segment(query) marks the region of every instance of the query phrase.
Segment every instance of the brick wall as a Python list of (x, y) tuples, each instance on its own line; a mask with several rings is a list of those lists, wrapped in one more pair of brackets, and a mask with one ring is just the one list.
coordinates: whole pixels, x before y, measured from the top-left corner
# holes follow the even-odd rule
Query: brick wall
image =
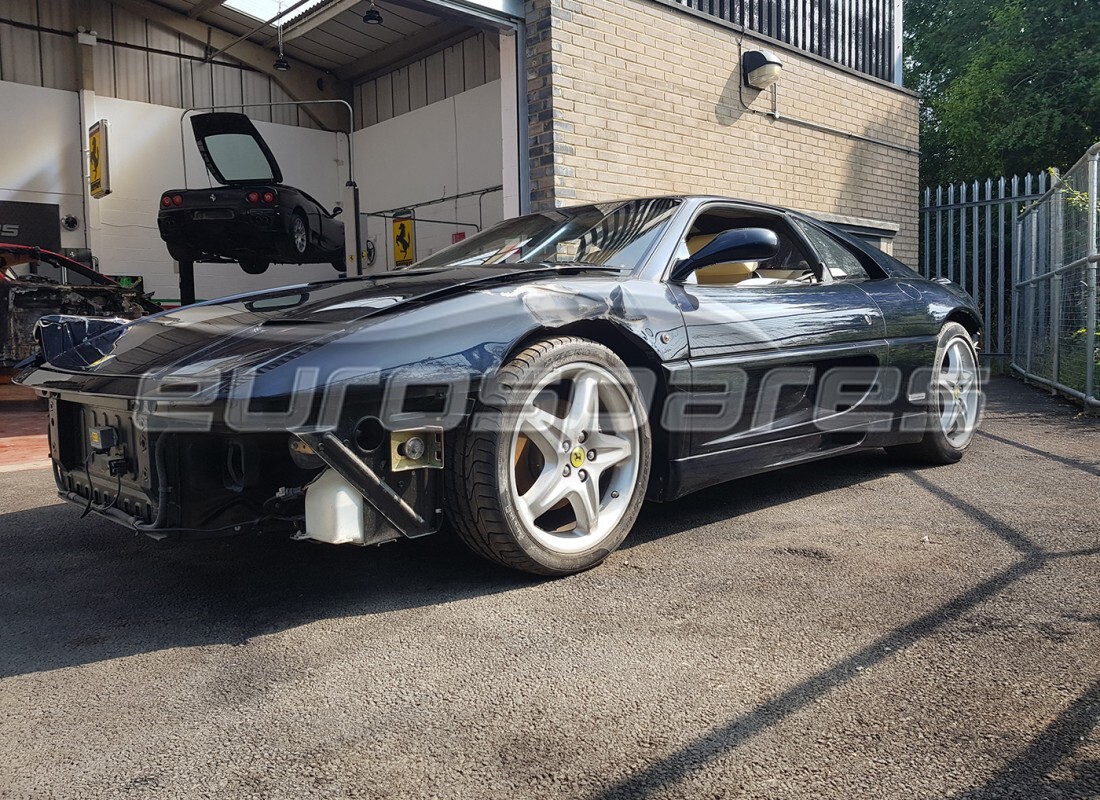
[[(758, 200), (794, 208), (889, 221), (900, 226), (893, 253), (912, 264), (917, 259), (918, 147), (918, 102), (912, 93), (854, 74), (752, 36), (724, 26), (652, 0), (528, 0), (527, 74), (533, 208), (565, 205), (640, 194), (713, 193)], [(740, 90), (739, 49), (769, 49), (785, 63), (778, 93), (779, 120), (765, 115), (772, 110), (772, 91)], [(834, 134), (786, 119), (784, 115), (843, 131)], [(848, 134), (885, 141), (896, 147), (854, 138)]]

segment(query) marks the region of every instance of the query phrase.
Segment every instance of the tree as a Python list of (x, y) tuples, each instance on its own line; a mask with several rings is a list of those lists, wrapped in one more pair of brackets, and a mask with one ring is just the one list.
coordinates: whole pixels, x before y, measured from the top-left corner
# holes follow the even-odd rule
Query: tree
[(906, 83), (921, 94), (921, 182), (926, 185), (1037, 171), (1051, 166), (1066, 170), (1100, 137), (1100, 3), (1096, 0), (908, 0), (906, 7)]

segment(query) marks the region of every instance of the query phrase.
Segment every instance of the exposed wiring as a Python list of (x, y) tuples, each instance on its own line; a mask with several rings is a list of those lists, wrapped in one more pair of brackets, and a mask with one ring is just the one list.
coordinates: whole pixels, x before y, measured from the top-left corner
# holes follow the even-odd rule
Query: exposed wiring
[(231, 530), (240, 530), (246, 527), (253, 529), (268, 521), (277, 521), (300, 522), (304, 520), (304, 515), (291, 516), (265, 515), (253, 519), (235, 523), (231, 523), (217, 528), (161, 528), (153, 530), (132, 525), (133, 530), (144, 533), (167, 534), (183, 533), (206, 534), (220, 533)]
[(85, 460), (83, 465), (88, 485), (88, 498), (86, 507), (81, 514), (79, 519), (83, 519), (93, 510), (99, 513), (104, 513), (110, 510), (116, 506), (121, 494), (121, 473), (117, 473), (117, 478), (116, 491), (110, 503), (103, 506), (98, 506), (93, 503), (93, 494), (92, 481), (90, 473), (90, 463), (92, 456), (90, 453)]

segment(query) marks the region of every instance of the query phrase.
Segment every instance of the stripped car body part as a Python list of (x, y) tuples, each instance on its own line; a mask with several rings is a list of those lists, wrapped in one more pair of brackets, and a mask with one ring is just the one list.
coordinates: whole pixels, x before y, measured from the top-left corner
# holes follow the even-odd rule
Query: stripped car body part
[(339, 271), (346, 270), (344, 224), (335, 218), (343, 211), (338, 207), (330, 213), (320, 202), (300, 189), (284, 184), (281, 168), (266, 142), (246, 115), (230, 112), (213, 112), (189, 117), (195, 140), (209, 175), (221, 186), (203, 189), (171, 189), (161, 195), (157, 226), (171, 256), (179, 262), (237, 262), (249, 274), (263, 273), (271, 263), (330, 263)]
[[(10, 368), (33, 356), (37, 348), (36, 326), (43, 317), (66, 315), (74, 318), (73, 334), (78, 338), (69, 341), (73, 344), (95, 334), (108, 321), (124, 322), (162, 310), (148, 295), (136, 289), (125, 287), (81, 263), (55, 252), (20, 245), (0, 244), (0, 368)], [(88, 319), (82, 328), (77, 319)]]
[[(499, 495), (519, 506), (521, 488), (499, 481), (489, 494), (476, 495), (469, 474), (477, 446), (486, 454), (501, 421), (531, 408), (539, 372), (529, 385), (509, 385), (523, 366), (572, 347), (607, 374), (630, 370), (616, 381), (636, 403), (642, 439), (627, 439), (643, 459), (644, 480), (599, 487), (604, 506), (627, 490), (661, 502), (737, 477), (876, 446), (921, 448), (942, 416), (940, 336), (948, 328), (976, 341), (982, 321), (972, 299), (951, 283), (925, 280), (896, 260), (807, 216), (771, 206), (712, 197), (669, 197), (560, 209), (502, 223), (400, 272), (244, 294), (170, 311), (58, 350), (47, 343), (39, 363), (18, 378), (49, 399), (55, 476), (62, 496), (139, 530), (159, 535), (281, 530), (326, 542), (368, 544), (434, 533), (459, 507), (473, 513)], [(510, 561), (495, 551), (475, 548), (497, 561), (548, 574), (562, 574), (600, 562), (610, 549), (596, 542), (581, 561)], [(560, 468), (563, 481), (580, 479), (568, 462), (535, 455), (531, 479)], [(114, 428), (118, 444), (107, 453), (89, 450), (88, 430)], [(588, 455), (581, 430), (562, 452), (583, 466)], [(524, 455), (510, 429), (498, 462)], [(605, 403), (596, 407), (594, 436), (604, 430)], [(556, 390), (563, 410), (575, 388)], [(558, 486), (565, 507), (577, 492)], [(738, 275), (733, 283), (711, 282), (713, 275)], [(701, 235), (719, 244), (689, 247)], [(824, 395), (836, 408), (818, 408)]]

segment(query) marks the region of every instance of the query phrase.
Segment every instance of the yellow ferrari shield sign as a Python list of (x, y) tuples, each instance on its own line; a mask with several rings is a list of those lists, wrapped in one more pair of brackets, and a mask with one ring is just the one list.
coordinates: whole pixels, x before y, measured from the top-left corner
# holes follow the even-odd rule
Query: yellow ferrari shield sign
[(108, 124), (106, 120), (101, 120), (90, 126), (88, 136), (89, 186), (91, 195), (96, 198), (101, 198), (111, 193), (107, 136)]
[(415, 231), (414, 220), (411, 216), (397, 216), (392, 220), (393, 232), (393, 244), (396, 266), (411, 265), (415, 260)]

